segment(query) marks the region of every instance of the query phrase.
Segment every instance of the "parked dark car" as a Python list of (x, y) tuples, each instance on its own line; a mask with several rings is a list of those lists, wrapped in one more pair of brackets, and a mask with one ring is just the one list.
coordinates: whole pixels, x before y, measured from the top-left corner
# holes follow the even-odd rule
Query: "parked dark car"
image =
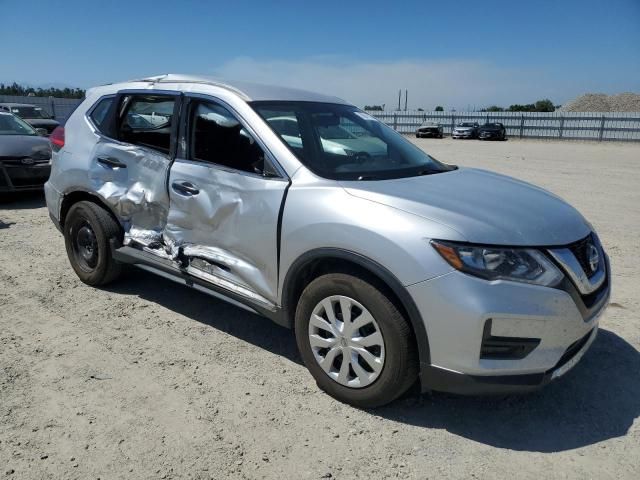
[(478, 133), (478, 139), (483, 140), (491, 139), (500, 140), (506, 140), (506, 129), (502, 123), (486, 123), (480, 127)]
[(0, 103), (0, 110), (8, 111), (9, 112), (20, 117), (36, 129), (42, 129), (42, 133), (50, 134), (54, 129), (60, 125), (46, 110), (36, 105), (16, 103)]
[(430, 122), (426, 121), (421, 126), (416, 129), (416, 138), (426, 137), (430, 137), (443, 138), (443, 127), (439, 124), (434, 122)]
[(452, 133), (452, 138), (456, 139), (459, 138), (476, 138), (478, 134), (479, 126), (478, 122), (464, 122), (457, 125), (454, 129)]
[(34, 128), (18, 117), (0, 109), (0, 195), (10, 192), (26, 190), (38, 190), (42, 189), (50, 174), (51, 148), (49, 140), (38, 134)]

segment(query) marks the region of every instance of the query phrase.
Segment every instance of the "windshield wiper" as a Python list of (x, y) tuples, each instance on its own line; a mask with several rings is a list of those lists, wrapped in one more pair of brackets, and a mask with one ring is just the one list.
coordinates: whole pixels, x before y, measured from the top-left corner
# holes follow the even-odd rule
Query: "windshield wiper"
[(424, 169), (426, 170), (421, 170), (417, 172), (417, 175), (420, 176), (435, 174), (443, 172), (441, 171), (443, 170), (429, 169)]

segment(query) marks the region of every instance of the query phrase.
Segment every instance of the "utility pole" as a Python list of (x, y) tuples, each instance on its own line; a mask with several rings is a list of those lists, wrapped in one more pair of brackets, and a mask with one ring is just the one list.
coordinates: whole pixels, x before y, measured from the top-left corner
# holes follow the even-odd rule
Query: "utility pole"
[(405, 92), (405, 100), (404, 111), (407, 111), (408, 94), (408, 89), (406, 89)]
[(400, 111), (401, 107), (401, 88), (399, 91), (398, 101), (398, 105), (397, 110)]

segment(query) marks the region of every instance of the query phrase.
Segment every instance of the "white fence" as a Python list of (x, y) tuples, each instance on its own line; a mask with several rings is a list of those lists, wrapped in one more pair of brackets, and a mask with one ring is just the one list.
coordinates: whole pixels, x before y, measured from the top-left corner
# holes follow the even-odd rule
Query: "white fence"
[(488, 122), (504, 123), (509, 137), (609, 141), (640, 141), (640, 113), (630, 112), (613, 113), (555, 112), (551, 113), (531, 112), (440, 112), (410, 111), (368, 111), (368, 113), (384, 122), (399, 132), (405, 134), (412, 134), (425, 120), (442, 124), (445, 134), (451, 134), (453, 127), (461, 122), (469, 121), (481, 124)]

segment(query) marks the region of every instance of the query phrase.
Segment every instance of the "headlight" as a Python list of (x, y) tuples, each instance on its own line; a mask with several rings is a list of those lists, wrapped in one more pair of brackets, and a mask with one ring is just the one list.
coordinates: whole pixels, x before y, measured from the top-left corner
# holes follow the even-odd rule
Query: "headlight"
[(496, 280), (501, 279), (545, 286), (555, 286), (562, 280), (563, 274), (550, 260), (537, 250), (520, 248), (504, 248), (489, 246), (479, 246), (432, 240), (431, 244), (451, 266), (465, 273), (489, 280)]

